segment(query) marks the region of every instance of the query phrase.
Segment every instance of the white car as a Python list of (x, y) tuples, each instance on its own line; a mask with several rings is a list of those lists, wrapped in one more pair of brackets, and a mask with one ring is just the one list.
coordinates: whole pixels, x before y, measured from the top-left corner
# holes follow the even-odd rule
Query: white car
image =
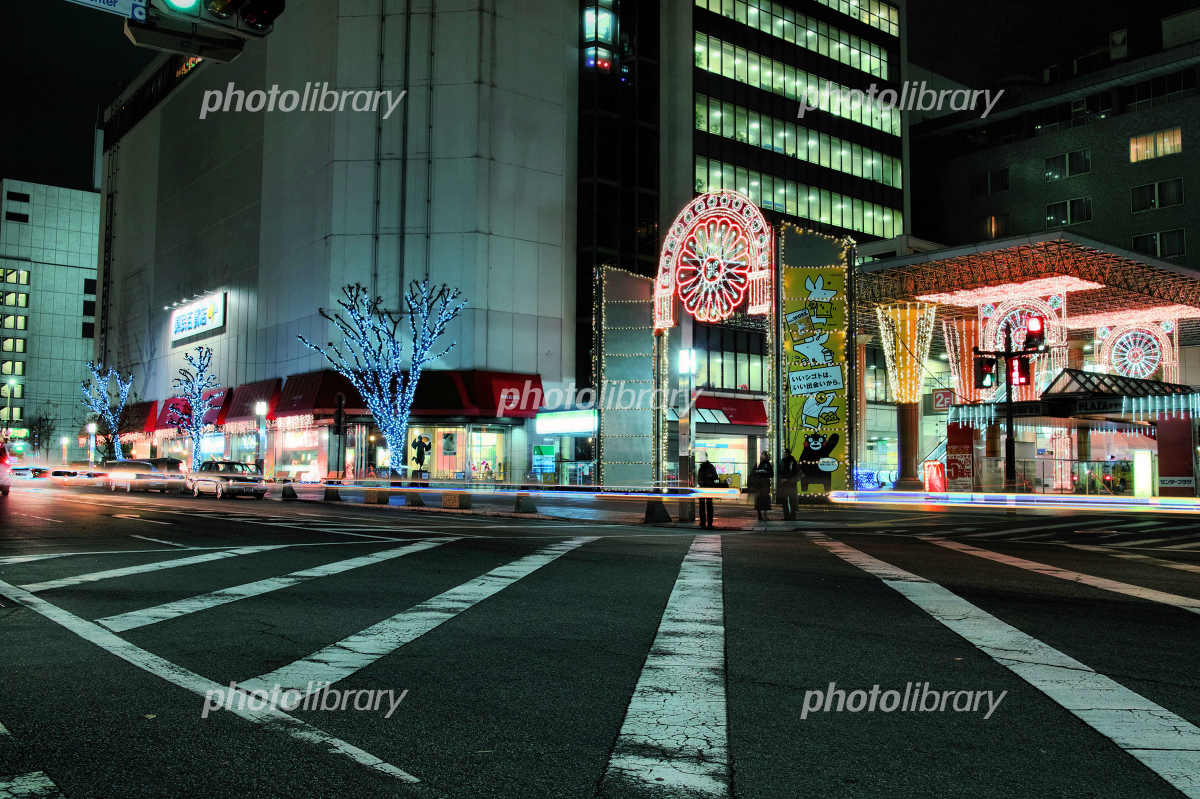
[(189, 474), (186, 478), (186, 486), (195, 498), (205, 494), (211, 494), (217, 498), (233, 498), (239, 496), (252, 496), (259, 500), (264, 498), (267, 490), (263, 475), (256, 470), (254, 466), (237, 461), (214, 460), (204, 462), (198, 470)]

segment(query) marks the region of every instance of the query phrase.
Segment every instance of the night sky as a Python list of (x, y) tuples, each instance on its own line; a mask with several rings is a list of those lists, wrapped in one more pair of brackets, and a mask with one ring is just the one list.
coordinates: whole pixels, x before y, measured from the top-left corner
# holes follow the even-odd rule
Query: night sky
[[(136, 48), (124, 37), (120, 17), (59, 0), (16, 3), (9, 13), (16, 25), (7, 26), (9, 37), (1, 50), (7, 93), (0, 176), (80, 188), (91, 188), (93, 128), (98, 109), (108, 104), (119, 91), (153, 56), (151, 51)], [(1044, 0), (1003, 0), (966, 4), (958, 0), (909, 0), (910, 57), (915, 62), (977, 88), (988, 88), (1003, 76), (1025, 73), (1038, 76), (1041, 67), (1079, 49), (1083, 45), (1106, 41), (1107, 31), (1124, 26), (1133, 9), (1129, 3), (1051, 2)], [(1137, 3), (1138, 17), (1155, 27), (1159, 17), (1196, 4), (1177, 0)]]

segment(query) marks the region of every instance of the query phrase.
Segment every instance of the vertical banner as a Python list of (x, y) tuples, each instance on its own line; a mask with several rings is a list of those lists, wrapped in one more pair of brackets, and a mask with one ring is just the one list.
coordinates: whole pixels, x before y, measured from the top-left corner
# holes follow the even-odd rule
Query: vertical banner
[(849, 406), (848, 402), (847, 343), (849, 321), (847, 257), (850, 243), (785, 224), (781, 229), (779, 255), (782, 266), (781, 312), (780, 317), (784, 382), (781, 388), (785, 401), (783, 440), (799, 463), (798, 489), (801, 494), (818, 495), (848, 488)]
[(974, 488), (973, 454), (974, 450), (974, 428), (969, 424), (950, 422), (947, 426), (946, 465), (945, 473), (947, 490), (954, 492), (971, 492)]

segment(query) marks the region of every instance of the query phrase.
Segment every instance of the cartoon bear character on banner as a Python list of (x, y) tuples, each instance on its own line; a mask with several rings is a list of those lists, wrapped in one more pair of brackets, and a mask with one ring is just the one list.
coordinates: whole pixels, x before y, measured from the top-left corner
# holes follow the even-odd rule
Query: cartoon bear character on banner
[(801, 490), (807, 492), (810, 483), (821, 485), (825, 494), (830, 491), (833, 472), (839, 467), (838, 460), (828, 457), (838, 443), (839, 437), (836, 433), (828, 436), (818, 433), (804, 435), (805, 445), (798, 461)]

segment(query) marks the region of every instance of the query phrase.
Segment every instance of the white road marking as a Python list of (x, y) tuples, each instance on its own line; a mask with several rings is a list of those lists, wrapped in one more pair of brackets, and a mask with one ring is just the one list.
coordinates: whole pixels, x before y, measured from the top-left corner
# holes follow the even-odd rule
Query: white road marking
[(1195, 540), (1189, 542), (1177, 544), (1169, 546), (1161, 547), (1161, 549), (1170, 550), (1188, 550), (1200, 548), (1200, 540)]
[(974, 547), (960, 542), (929, 536), (920, 536), (921, 540), (963, 553), (1044, 575), (1120, 594), (1176, 607), (1195, 613), (1200, 614), (1200, 600), (1079, 572)]
[(208, 609), (232, 602), (287, 588), (308, 580), (342, 573), (433, 548), (457, 539), (444, 538), (427, 541), (419, 541), (406, 546), (377, 552), (294, 572), (281, 577), (270, 578), (190, 597), (140, 610), (115, 615), (95, 620), (100, 624), (116, 632), (121, 632)]
[(61, 799), (63, 796), (57, 787), (44, 772), (38, 771), (6, 777), (0, 777), (0, 799)]
[(659, 796), (720, 797), (729, 796), (729, 774), (725, 684), (721, 536), (709, 535), (695, 538), (681, 568), (631, 699), (603, 781), (631, 784)]
[(1194, 573), (1200, 573), (1200, 564), (1194, 563), (1173, 561), (1140, 554), (1121, 552), (1106, 551), (1106, 554), (1116, 557), (1162, 567), (1174, 569)]
[(1148, 539), (1123, 542), (1115, 542), (1110, 546), (1133, 548), (1145, 548), (1150, 546), (1167, 542), (1179, 542), (1184, 536), (1182, 533), (1177, 535)]
[(143, 536), (130, 534), (130, 537), (152, 542), (185, 549), (190, 548), (186, 545), (164, 540)]
[(173, 523), (164, 521), (143, 518), (138, 514), (113, 514), (113, 518), (131, 519), (154, 524), (169, 526), (173, 526)]
[(44, 517), (26, 513), (17, 512), (13, 515), (54, 523), (65, 523), (61, 520)]
[(70, 577), (23, 585), (22, 589), (34, 593), (109, 579), (208, 562), (226, 558), (284, 548), (288, 545), (268, 545), (228, 549), (181, 558), (113, 569)]
[(809, 534), (814, 543), (878, 578), (953, 631), (994, 659), (1159, 775), (1187, 797), (1200, 798), (1200, 728), (1063, 653), (977, 607), (941, 586), (825, 536)]
[[(36, 612), (113, 655), (170, 683), (203, 697), (215, 691), (224, 698), (228, 688), (160, 657), (131, 643), (98, 625), (75, 615), (19, 587), (0, 581), (0, 594)], [(251, 710), (249, 702), (231, 702), (229, 712), (267, 729), (283, 733), (301, 741), (321, 747), (328, 753), (344, 756), (377, 772), (408, 782), (420, 782), (417, 778), (367, 752), (266, 704), (262, 710)]]
[(1048, 530), (1078, 525), (1080, 521), (1073, 521), (1055, 524), (1045, 524), (1014, 528), (1007, 528), (985, 532), (973, 533), (964, 537), (972, 539), (985, 539), (1009, 536), (1016, 533)]
[(246, 690), (271, 691), (274, 686), (296, 690), (305, 695), (315, 683), (331, 684), (345, 678), (425, 634), (539, 569), (581, 546), (597, 539), (593, 537), (578, 537), (548, 546), (532, 554), (498, 567), (475, 579), (444, 592), (314, 653), (270, 672), (238, 683)]

